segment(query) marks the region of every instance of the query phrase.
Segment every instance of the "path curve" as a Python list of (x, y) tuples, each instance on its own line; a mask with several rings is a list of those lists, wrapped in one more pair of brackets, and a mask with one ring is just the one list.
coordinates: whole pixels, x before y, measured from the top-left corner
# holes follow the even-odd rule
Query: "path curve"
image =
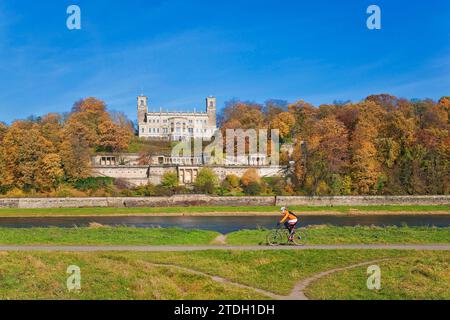
[(296, 284), (294, 288), (288, 296), (284, 298), (287, 300), (310, 300), (305, 294), (306, 289), (314, 282), (322, 278), (335, 273), (345, 271), (351, 270), (360, 267), (367, 266), (378, 263), (388, 261), (393, 259), (390, 259), (381, 259), (372, 261), (364, 262), (341, 268), (337, 268), (318, 273), (308, 278), (302, 280)]
[(284, 298), (283, 296), (277, 295), (272, 292), (257, 288), (245, 285), (240, 283), (234, 282), (228, 279), (213, 275), (209, 274), (199, 271), (176, 265), (168, 264), (151, 263), (147, 261), (141, 261), (145, 263), (152, 266), (159, 267), (173, 268), (182, 271), (193, 274), (207, 277), (212, 279), (213, 281), (224, 284), (229, 284), (245, 289), (251, 290), (276, 300), (280, 300)]
[(345, 267), (337, 268), (332, 269), (315, 274), (310, 277), (301, 280), (295, 285), (290, 294), (286, 296), (278, 295), (272, 292), (235, 282), (225, 278), (213, 275), (199, 271), (176, 265), (170, 264), (151, 263), (151, 262), (141, 260), (144, 264), (158, 267), (173, 268), (185, 272), (210, 278), (214, 281), (223, 284), (228, 284), (236, 286), (240, 288), (251, 290), (275, 300), (287, 300), (304, 301), (309, 299), (305, 294), (305, 290), (314, 282), (326, 276), (339, 272), (350, 270), (361, 267), (392, 260), (395, 258), (387, 258), (385, 259), (381, 259), (363, 262)]
[(103, 252), (118, 251), (141, 252), (190, 252), (195, 251), (218, 250), (256, 251), (271, 250), (277, 251), (284, 250), (359, 250), (363, 249), (384, 250), (412, 250), (435, 251), (450, 251), (450, 244), (446, 245), (309, 245), (303, 247), (291, 246), (282, 246), (278, 247), (266, 246), (226, 246), (210, 245), (188, 246), (126, 246), (104, 245), (80, 246), (66, 246), (44, 245), (0, 245), (0, 251), (40, 251), (63, 252)]

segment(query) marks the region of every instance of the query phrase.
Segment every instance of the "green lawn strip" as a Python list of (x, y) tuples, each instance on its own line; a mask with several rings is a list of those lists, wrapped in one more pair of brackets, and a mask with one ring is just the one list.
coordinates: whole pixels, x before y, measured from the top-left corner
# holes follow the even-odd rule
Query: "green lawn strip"
[[(416, 227), (366, 227), (362, 226), (352, 227), (318, 226), (316, 227), (306, 228), (307, 244), (403, 244), (450, 244), (450, 228)], [(227, 244), (234, 245), (252, 245), (265, 244), (267, 234), (271, 231), (265, 230), (241, 230), (227, 235)]]
[(157, 229), (131, 228), (119, 227), (115, 228), (105, 227), (99, 228), (36, 228), (26, 229), (0, 228), (0, 244), (7, 245), (203, 245), (211, 243), (220, 233), (212, 231), (173, 229)]
[[(0, 244), (7, 245), (162, 245), (205, 245), (212, 244), (214, 239), (221, 234), (217, 232), (201, 230), (187, 230), (174, 228), (166, 229), (115, 227), (100, 227), (96, 228), (32, 228), (28, 229), (0, 228)], [(311, 245), (320, 244), (445, 244), (450, 244), (450, 228), (404, 227), (344, 227), (321, 226), (306, 229), (307, 239), (307, 244)], [(244, 230), (236, 232), (227, 235), (226, 241), (228, 245), (266, 245), (266, 235), (270, 232), (266, 230)]]
[[(235, 299), (262, 299), (267, 298), (249, 289), (244, 289), (228, 284), (218, 283), (207, 277), (169, 268), (151, 266), (134, 257), (129, 257), (125, 254), (119, 254), (105, 258), (101, 253), (37, 253), (17, 252), (15, 253), (0, 253), (0, 299), (56, 299), (60, 300), (77, 299), (87, 300), (106, 299), (117, 299), (121, 300), (136, 299), (164, 300), (177, 299), (218, 299), (222, 300)], [(70, 265), (75, 265), (81, 268), (81, 292), (69, 292), (66, 285), (68, 275), (66, 271)]]
[[(164, 253), (129, 253), (128, 256), (133, 256), (137, 259), (143, 259), (155, 263), (166, 263), (190, 268), (213, 275), (217, 275), (236, 282), (266, 290), (282, 295), (288, 295), (297, 282), (319, 272), (363, 262), (393, 257), (399, 257), (411, 254), (412, 252), (391, 250), (327, 250), (323, 251), (317, 250), (308, 250), (306, 251), (205, 251), (184, 253), (176, 252), (170, 254)], [(114, 254), (105, 254), (105, 256), (114, 256)]]
[[(146, 208), (56, 208), (32, 209), (4, 208), (0, 209), (0, 217), (29, 216), (97, 216), (120, 215), (149, 215), (211, 213), (211, 214), (230, 213), (258, 213), (262, 212), (278, 214), (280, 207), (245, 206), (238, 206), (234, 207), (224, 206), (191, 206), (189, 207)], [(413, 213), (430, 212), (435, 212), (450, 213), (450, 206), (418, 206), (324, 206), (320, 207), (298, 206), (292, 206), (290, 209), (299, 213), (304, 212), (334, 212), (345, 213), (372, 212), (376, 211), (385, 212), (409, 212)]]
[(378, 264), (381, 269), (381, 290), (368, 290), (366, 283), (368, 277), (367, 272), (367, 267), (362, 267), (346, 271), (333, 274), (319, 280), (311, 285), (306, 291), (307, 296), (313, 299), (326, 299), (330, 300), (343, 299), (360, 300), (364, 299), (377, 300), (450, 300), (450, 252), (418, 252), (410, 257), (402, 259), (383, 262)]

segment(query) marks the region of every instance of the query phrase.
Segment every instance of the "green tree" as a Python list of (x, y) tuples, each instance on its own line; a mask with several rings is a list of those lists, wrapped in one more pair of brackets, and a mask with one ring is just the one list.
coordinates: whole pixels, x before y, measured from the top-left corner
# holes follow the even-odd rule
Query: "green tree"
[(248, 185), (244, 187), (244, 191), (246, 195), (255, 196), (260, 195), (262, 192), (262, 188), (261, 183), (260, 183), (256, 181), (253, 181), (248, 184)]
[(194, 186), (196, 191), (208, 194), (215, 194), (216, 190), (218, 186), (219, 180), (217, 176), (212, 169), (208, 168), (204, 168), (199, 171), (199, 172), (196, 180)]
[(161, 186), (166, 189), (171, 191), (175, 192), (176, 188), (179, 187), (179, 181), (178, 176), (176, 172), (166, 172), (163, 176), (161, 182)]

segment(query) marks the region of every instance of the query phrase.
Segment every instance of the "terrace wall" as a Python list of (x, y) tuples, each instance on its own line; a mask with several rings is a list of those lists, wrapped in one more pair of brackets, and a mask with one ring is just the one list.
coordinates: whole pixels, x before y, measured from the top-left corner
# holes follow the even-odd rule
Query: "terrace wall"
[(0, 198), (0, 208), (68, 208), (72, 207), (76, 208), (89, 207), (152, 207), (215, 206), (307, 206), (336, 206), (355, 205), (359, 206), (378, 205), (450, 205), (450, 196), (359, 196), (337, 197), (225, 197), (219, 197), (203, 195), (177, 195), (172, 197), (112, 198), (11, 198)]

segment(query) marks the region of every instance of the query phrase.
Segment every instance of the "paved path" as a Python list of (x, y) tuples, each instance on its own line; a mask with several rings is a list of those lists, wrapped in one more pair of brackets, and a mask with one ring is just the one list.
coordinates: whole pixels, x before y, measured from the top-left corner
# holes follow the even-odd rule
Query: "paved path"
[(205, 246), (48, 246), (40, 246), (36, 245), (26, 246), (13, 245), (7, 246), (0, 246), (0, 251), (47, 251), (70, 252), (90, 252), (113, 251), (148, 252), (182, 252), (193, 251), (216, 250), (231, 250), (250, 251), (254, 250), (258, 251), (265, 250), (351, 250), (369, 249), (376, 250), (388, 249), (405, 250), (441, 251), (446, 251), (450, 250), (450, 244), (448, 245), (311, 245), (302, 247), (290, 246), (281, 246), (277, 247), (265, 246)]

